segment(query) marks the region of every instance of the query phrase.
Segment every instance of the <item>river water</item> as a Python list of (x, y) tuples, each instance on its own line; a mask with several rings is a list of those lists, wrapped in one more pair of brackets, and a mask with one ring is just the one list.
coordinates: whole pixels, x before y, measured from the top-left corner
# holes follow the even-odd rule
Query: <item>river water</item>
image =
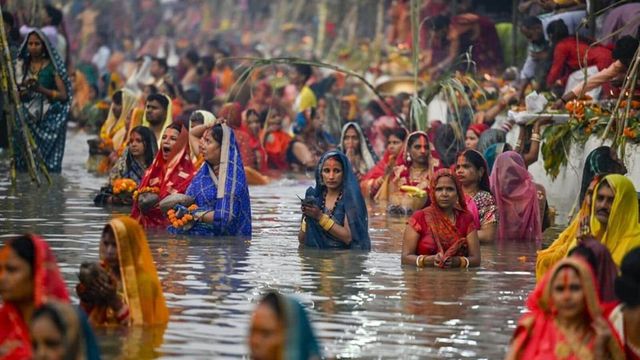
[[(343, 358), (478, 358), (495, 359), (504, 357), (515, 323), (524, 310), (524, 300), (534, 286), (535, 249), (530, 245), (516, 244), (506, 247), (482, 245), (482, 267), (470, 270), (442, 270), (401, 267), (400, 260), (404, 220), (387, 217), (383, 209), (373, 207), (370, 212), (372, 251), (368, 253), (298, 249), (297, 233), (300, 219), (298, 198), (312, 182), (311, 178), (299, 177), (279, 180), (267, 186), (250, 188), (253, 216), (253, 236), (251, 240), (175, 237), (165, 233), (149, 233), (149, 240), (171, 313), (170, 324), (165, 328), (102, 329), (97, 331), (105, 359), (183, 358), (198, 359), (247, 357), (246, 343), (250, 314), (261, 294), (268, 288), (294, 294), (308, 307), (325, 356)], [(27, 231), (43, 235), (52, 246), (71, 293), (75, 296), (76, 274), (81, 261), (96, 261), (101, 230), (110, 217), (120, 210), (95, 207), (92, 201), (94, 194), (106, 180), (86, 173), (87, 135), (69, 131), (62, 175), (55, 176), (52, 186), (35, 187), (27, 176), (21, 175), (16, 186), (10, 184), (6, 158), (0, 164), (0, 240)]]

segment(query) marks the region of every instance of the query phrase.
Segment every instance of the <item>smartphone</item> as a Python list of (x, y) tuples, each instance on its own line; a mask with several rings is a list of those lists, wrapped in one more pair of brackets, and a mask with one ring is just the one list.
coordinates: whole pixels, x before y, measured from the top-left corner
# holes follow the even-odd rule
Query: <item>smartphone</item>
[(318, 206), (318, 202), (316, 198), (313, 196), (308, 196), (304, 198), (304, 199), (297, 195), (296, 195), (300, 200), (302, 205), (311, 206)]

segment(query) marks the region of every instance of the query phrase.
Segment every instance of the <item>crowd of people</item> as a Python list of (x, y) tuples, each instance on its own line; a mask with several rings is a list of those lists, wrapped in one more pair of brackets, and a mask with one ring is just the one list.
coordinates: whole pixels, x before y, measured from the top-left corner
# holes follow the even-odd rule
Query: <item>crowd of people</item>
[[(625, 75), (638, 48), (638, 26), (630, 32), (622, 18), (640, 6), (633, 2), (610, 9), (597, 35), (606, 46), (594, 46), (579, 26), (587, 11), (582, 1), (521, 1), (520, 11), (526, 13), (520, 30), (528, 41), (528, 56), (520, 73), (489, 109), (472, 102), (469, 119), (431, 121), (427, 131), (413, 131), (410, 93), (399, 93), (369, 100), (363, 109), (358, 81), (341, 71), (325, 70), (301, 61), (253, 69), (249, 63), (234, 64), (224, 58), (247, 55), (257, 50), (248, 42), (218, 37), (210, 41), (196, 24), (205, 21), (206, 7), (172, 7), (170, 25), (193, 40), (190, 44), (155, 27), (154, 16), (163, 16), (150, 0), (139, 3), (144, 16), (135, 27), (107, 25), (115, 31), (112, 38), (95, 27), (100, 8), (76, 4), (64, 10), (69, 28), (78, 29), (78, 38), (68, 38), (61, 10), (47, 4), (42, 28), (23, 26), (10, 33), (16, 59), (15, 72), (23, 108), (41, 160), (50, 172), (61, 172), (68, 122), (95, 137), (88, 142), (88, 170), (109, 177), (94, 199), (95, 205), (130, 208), (130, 216), (112, 218), (101, 234), (99, 262), (81, 264), (76, 289), (81, 308), (71, 308), (69, 295), (46, 240), (29, 234), (6, 241), (0, 253), (0, 359), (46, 358), (48, 352), (64, 358), (99, 358), (98, 349), (90, 327), (166, 324), (170, 316), (144, 230), (158, 228), (180, 235), (251, 237), (252, 231), (250, 187), (275, 181), (284, 173), (314, 171), (316, 183), (301, 197), (299, 246), (323, 249), (371, 250), (367, 203), (382, 204), (390, 216), (408, 216), (400, 259), (404, 267), (467, 268), (482, 266), (482, 247), (511, 242), (528, 242), (538, 249), (536, 268), (538, 283), (527, 301), (528, 312), (519, 320), (507, 358), (640, 359), (640, 226), (637, 193), (614, 149), (603, 145), (586, 157), (579, 197), (580, 210), (556, 240), (543, 250), (543, 232), (553, 221), (545, 190), (527, 169), (538, 160), (544, 119), (520, 128), (517, 144), (505, 140), (515, 123), (495, 120), (509, 103), (521, 99), (531, 84), (557, 92), (559, 106), (603, 85), (602, 95), (615, 94), (616, 79)], [(456, 9), (434, 0), (421, 9), (425, 22), (420, 69), (433, 78), (460, 67), (457, 58), (470, 49), (474, 72), (499, 75), (505, 64), (497, 27), (490, 18), (474, 13), (473, 1), (459, 1)], [(259, 302), (251, 320), (249, 343), (254, 358), (320, 358), (320, 348), (302, 305), (290, 297), (271, 291)], [(395, 47), (411, 46), (411, 34), (401, 23), (407, 20), (408, 1), (393, 2), (389, 40)], [(570, 87), (571, 74), (585, 65), (597, 67), (593, 76)], [(21, 17), (3, 13), (6, 28), (15, 30)], [(17, 169), (26, 169), (28, 158), (16, 151)], [(487, 76), (485, 85), (501, 87)]]

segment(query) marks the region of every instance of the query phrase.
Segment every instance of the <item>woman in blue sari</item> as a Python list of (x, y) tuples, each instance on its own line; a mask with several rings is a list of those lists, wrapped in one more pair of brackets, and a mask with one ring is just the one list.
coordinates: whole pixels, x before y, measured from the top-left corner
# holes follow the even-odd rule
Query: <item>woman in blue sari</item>
[(200, 142), (200, 152), (204, 157), (205, 162), (198, 171), (187, 189), (186, 194), (194, 198), (198, 209), (194, 211), (193, 217), (195, 222), (191, 228), (186, 230), (184, 226), (177, 228), (173, 226), (169, 227), (170, 233), (209, 236), (251, 236), (251, 213), (249, 193), (243, 165), (233, 131), (225, 124), (215, 124), (205, 132)]
[(339, 151), (329, 151), (321, 157), (316, 170), (316, 186), (308, 188), (302, 204), (303, 219), (298, 238), (305, 246), (319, 248), (351, 249), (370, 250), (371, 246), (368, 230), (368, 220), (367, 209), (357, 179), (345, 154)]
[[(33, 30), (28, 34), (19, 50), (19, 54), (16, 64), (16, 79), (23, 105), (23, 113), (28, 126), (37, 145), (38, 155), (44, 162), (49, 172), (57, 173), (61, 172), (65, 144), (67, 119), (71, 104), (71, 84), (68, 77), (64, 62), (55, 49), (50, 45), (46, 36), (39, 30)], [(16, 133), (16, 165), (18, 170), (25, 171), (27, 167), (27, 161), (23, 154), (23, 136)], [(22, 131), (19, 126), (17, 131)]]

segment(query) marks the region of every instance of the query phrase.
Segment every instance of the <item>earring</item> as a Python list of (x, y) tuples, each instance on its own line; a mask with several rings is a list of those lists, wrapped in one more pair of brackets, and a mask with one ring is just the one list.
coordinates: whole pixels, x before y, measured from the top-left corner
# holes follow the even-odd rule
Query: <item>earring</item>
[(407, 153), (406, 160), (408, 163), (412, 161), (411, 157), (409, 153)]

